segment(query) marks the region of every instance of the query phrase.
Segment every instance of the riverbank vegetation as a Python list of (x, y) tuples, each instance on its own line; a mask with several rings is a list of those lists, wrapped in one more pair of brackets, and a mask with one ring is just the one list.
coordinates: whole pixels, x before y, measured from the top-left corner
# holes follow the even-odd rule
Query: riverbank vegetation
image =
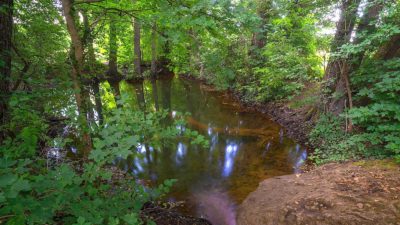
[[(149, 191), (132, 179), (114, 179), (111, 167), (115, 159), (141, 153), (137, 149), (146, 145), (161, 146), (176, 138), (185, 138), (198, 145), (207, 145), (207, 140), (195, 131), (178, 129), (185, 123), (183, 114), (171, 116), (168, 106), (164, 107), (145, 108), (144, 104), (132, 105), (131, 96), (121, 95), (119, 81), (124, 80), (136, 84), (136, 98), (143, 99), (143, 79), (157, 79), (170, 71), (181, 76), (190, 76), (204, 80), (219, 89), (233, 91), (245, 102), (256, 102), (262, 104), (273, 101), (290, 105), (294, 108), (311, 107), (307, 112), (307, 118), (316, 124), (310, 135), (310, 144), (315, 147), (312, 159), (317, 163), (365, 158), (400, 158), (400, 3), (395, 0), (295, 0), (291, 1), (271, 0), (142, 0), (1, 0), (0, 5), (0, 194), (0, 221), (9, 224), (136, 224), (145, 219), (140, 213), (143, 204), (158, 198), (171, 187), (173, 180)], [(57, 161), (64, 148), (73, 148), (83, 157), (82, 161)], [(123, 190), (135, 190), (128, 193)]]

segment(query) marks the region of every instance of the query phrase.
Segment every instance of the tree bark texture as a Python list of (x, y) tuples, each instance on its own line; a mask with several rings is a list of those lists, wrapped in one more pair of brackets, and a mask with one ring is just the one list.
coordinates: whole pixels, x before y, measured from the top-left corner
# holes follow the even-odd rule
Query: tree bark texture
[(139, 21), (136, 19), (135, 18), (133, 22), (134, 36), (134, 67), (135, 73), (134, 77), (137, 78), (142, 78), (141, 69), (141, 47), (140, 43), (141, 37), (141, 26), (140, 21)]
[[(346, 83), (344, 77), (342, 73), (343, 69), (343, 59), (331, 57), (328, 62), (327, 68), (324, 76), (325, 86), (328, 92), (328, 95), (325, 100), (326, 104), (327, 110), (335, 115), (337, 115), (344, 111), (345, 107), (346, 97)], [(339, 51), (341, 46), (350, 42), (351, 35), (354, 29), (357, 17), (357, 10), (360, 4), (360, 0), (342, 0), (341, 5), (341, 13), (340, 18), (337, 24), (336, 32), (333, 41), (331, 45), (331, 53), (335, 53)]]
[[(365, 39), (366, 35), (373, 33), (376, 29), (375, 25), (372, 23), (377, 20), (380, 14), (383, 9), (384, 5), (382, 2), (373, 0), (368, 0), (366, 8), (362, 17), (357, 27), (357, 31), (356, 36), (354, 42), (354, 44), (358, 44), (362, 43)], [(365, 54), (365, 50), (351, 56), (350, 55), (350, 60), (349, 75), (353, 72), (358, 69), (361, 64)]]
[[(8, 119), (8, 103), (11, 93), (10, 94), (11, 62), (12, 38), (13, 28), (13, 18), (12, 20), (13, 12), (13, 0), (0, 0), (0, 121), (0, 127), (6, 124)], [(0, 145), (5, 137), (5, 129), (1, 127), (0, 136)]]
[(157, 74), (157, 32), (157, 26), (156, 22), (153, 23), (152, 32), (152, 38), (151, 49), (152, 53), (151, 68), (151, 74), (153, 78), (155, 78)]
[(92, 148), (92, 144), (90, 135), (88, 131), (88, 122), (87, 115), (89, 104), (89, 90), (82, 85), (83, 78), (84, 50), (82, 39), (80, 36), (78, 28), (75, 21), (73, 5), (73, 0), (62, 0), (62, 7), (67, 26), (68, 33), (70, 34), (72, 46), (71, 50), (72, 70), (71, 74), (74, 89), (75, 93), (75, 97), (80, 117), (83, 132), (82, 135), (82, 139), (84, 146), (83, 152), (84, 156), (88, 156), (89, 153)]
[(117, 41), (117, 27), (114, 19), (112, 19), (110, 20), (109, 29), (109, 65), (108, 76), (112, 77), (113, 78), (118, 76), (117, 63), (117, 52), (118, 48)]

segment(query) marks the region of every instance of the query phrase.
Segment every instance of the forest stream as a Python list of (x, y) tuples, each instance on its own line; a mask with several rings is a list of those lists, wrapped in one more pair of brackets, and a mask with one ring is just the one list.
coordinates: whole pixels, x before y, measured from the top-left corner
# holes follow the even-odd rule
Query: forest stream
[(207, 149), (184, 142), (176, 142), (172, 148), (156, 149), (151, 146), (143, 147), (139, 149), (146, 157), (134, 158), (117, 162), (120, 167), (147, 183), (157, 184), (167, 179), (178, 179), (168, 196), (166, 200), (174, 202), (185, 202), (179, 210), (185, 214), (205, 218), (213, 224), (236, 224), (236, 207), (252, 192), (257, 188), (260, 182), (267, 178), (288, 174), (296, 172), (305, 160), (307, 156), (307, 151), (293, 140), (285, 136), (284, 129), (265, 115), (243, 107), (227, 93), (216, 91), (198, 81), (174, 78), (152, 81), (146, 81), (142, 84), (131, 84), (124, 82), (120, 84), (122, 94), (127, 91), (137, 102), (144, 97), (146, 108), (151, 109), (163, 108), (169, 110), (172, 117), (178, 112), (188, 112), (187, 123), (188, 128), (197, 131), (208, 139), (210, 144)]
[(0, 224), (127, 225), (151, 224), (162, 225), (292, 225), (297, 224), (400, 225), (400, 0), (293, 0), (178, 0), (0, 0)]

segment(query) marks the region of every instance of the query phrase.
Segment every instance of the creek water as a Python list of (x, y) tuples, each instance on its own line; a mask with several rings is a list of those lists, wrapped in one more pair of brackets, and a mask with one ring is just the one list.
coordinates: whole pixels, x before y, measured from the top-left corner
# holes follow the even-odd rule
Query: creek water
[(159, 183), (166, 179), (178, 179), (168, 196), (169, 201), (185, 201), (182, 212), (190, 215), (206, 218), (214, 224), (225, 225), (234, 225), (237, 207), (250, 192), (254, 191), (262, 180), (276, 176), (294, 173), (304, 161), (307, 155), (306, 150), (285, 135), (283, 128), (265, 115), (242, 106), (225, 92), (215, 91), (198, 81), (174, 78), (157, 80), (156, 82), (144, 81), (143, 85), (136, 85), (125, 83), (121, 84), (121, 91), (135, 91), (136, 100), (144, 101), (147, 109), (163, 108), (169, 110), (172, 116), (177, 112), (190, 112), (187, 127), (196, 130), (210, 141), (210, 148), (203, 148), (183, 142), (178, 142), (172, 147), (166, 147), (162, 149), (149, 148), (142, 151), (147, 152), (147, 157), (136, 158), (124, 165), (125, 169), (134, 174), (141, 179)]

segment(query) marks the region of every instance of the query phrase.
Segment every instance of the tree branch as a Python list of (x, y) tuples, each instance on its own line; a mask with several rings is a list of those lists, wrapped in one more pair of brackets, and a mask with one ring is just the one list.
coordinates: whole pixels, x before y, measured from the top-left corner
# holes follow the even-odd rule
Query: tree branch
[(18, 75), (17, 81), (12, 89), (13, 92), (17, 90), (19, 86), (22, 81), (25, 74), (26, 74), (30, 67), (31, 63), (24, 58), (19, 52), (17, 48), (12, 43), (12, 48), (16, 54), (22, 61), (24, 65), (24, 66)]
[(82, 0), (74, 2), (74, 4), (87, 4), (101, 2), (105, 0)]

